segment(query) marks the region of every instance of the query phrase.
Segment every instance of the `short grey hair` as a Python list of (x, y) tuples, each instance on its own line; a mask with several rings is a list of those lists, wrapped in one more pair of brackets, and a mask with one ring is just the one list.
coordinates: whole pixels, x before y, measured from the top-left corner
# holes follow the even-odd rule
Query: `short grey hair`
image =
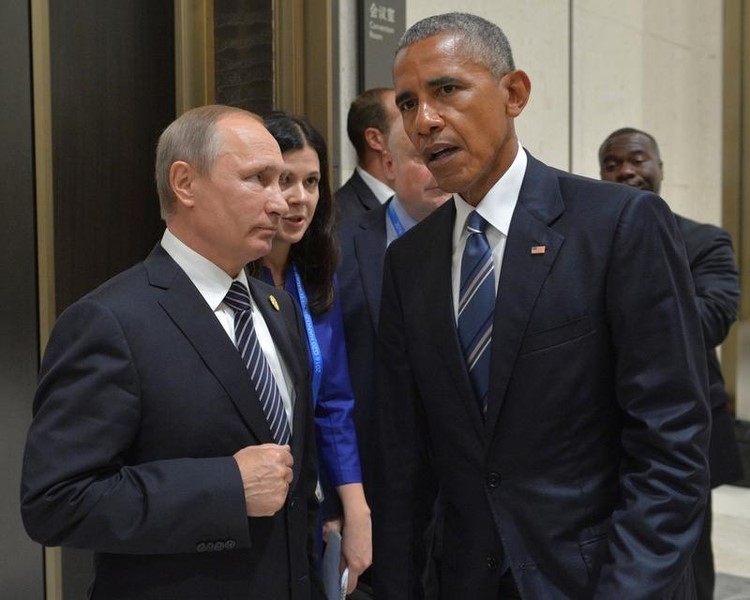
[(189, 110), (176, 119), (162, 133), (156, 147), (155, 176), (160, 205), (161, 218), (166, 220), (167, 216), (174, 212), (176, 198), (170, 184), (169, 175), (172, 164), (177, 161), (186, 162), (202, 175), (208, 173), (221, 150), (221, 138), (218, 134), (216, 124), (224, 117), (234, 114), (242, 114), (250, 116), (262, 123), (262, 119), (256, 115), (240, 108), (221, 105), (208, 105)]
[(515, 70), (515, 66), (510, 45), (502, 29), (493, 23), (481, 17), (466, 13), (453, 12), (429, 17), (421, 20), (414, 24), (404, 33), (399, 42), (397, 52), (417, 42), (433, 36), (447, 34), (454, 34), (460, 37), (462, 50), (465, 55), (478, 64), (486, 66), (493, 75), (498, 78), (507, 73)]

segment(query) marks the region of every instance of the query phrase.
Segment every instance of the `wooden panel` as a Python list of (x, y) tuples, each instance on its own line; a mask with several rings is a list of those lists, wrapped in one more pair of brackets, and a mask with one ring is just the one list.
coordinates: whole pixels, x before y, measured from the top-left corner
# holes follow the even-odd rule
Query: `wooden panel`
[(0, 87), (0, 181), (0, 270), (3, 307), (0, 311), (0, 437), (2, 441), (0, 456), (0, 521), (3, 525), (0, 540), (0, 597), (41, 600), (44, 596), (42, 549), (28, 538), (21, 523), (18, 491), (20, 487), (20, 467), (26, 433), (31, 419), (31, 404), (36, 382), (38, 356), (35, 236), (33, 129), (32, 122), (29, 3), (25, 0), (4, 0), (0, 8), (0, 72), (4, 75)]
[(56, 300), (58, 313), (73, 301), (111, 276), (144, 257), (163, 231), (153, 177), (154, 150), (159, 133), (175, 116), (174, 35), (173, 3), (165, 1), (66, 0), (50, 3), (53, 168), (54, 174)]
[(273, 13), (271, 0), (214, 0), (214, 11), (215, 82), (216, 92), (215, 96), (218, 103), (239, 107), (264, 115), (273, 110), (273, 32), (272, 23)]

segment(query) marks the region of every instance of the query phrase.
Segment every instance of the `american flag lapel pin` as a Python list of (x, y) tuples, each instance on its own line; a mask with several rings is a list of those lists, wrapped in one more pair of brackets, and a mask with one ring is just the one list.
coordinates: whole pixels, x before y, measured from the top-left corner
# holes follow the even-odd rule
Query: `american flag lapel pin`
[(545, 254), (547, 249), (545, 245), (536, 245), (531, 247), (531, 254), (534, 255), (540, 255)]

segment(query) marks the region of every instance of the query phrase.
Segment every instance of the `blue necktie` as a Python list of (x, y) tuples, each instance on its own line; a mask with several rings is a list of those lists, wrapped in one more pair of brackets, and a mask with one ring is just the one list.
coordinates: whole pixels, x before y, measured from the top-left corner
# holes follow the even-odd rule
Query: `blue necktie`
[(234, 322), (237, 347), (249, 373), (267, 419), (274, 439), (277, 443), (283, 445), (289, 443), (290, 437), (290, 431), (287, 417), (278, 387), (266, 358), (260, 346), (254, 327), (252, 315), (252, 309), (247, 288), (238, 281), (233, 281), (223, 302), (235, 311)]
[(482, 415), (486, 413), (488, 396), (493, 317), (496, 297), (494, 283), (494, 270), (491, 250), (485, 234), (487, 223), (476, 211), (472, 211), (467, 220), (468, 235), (461, 263), (461, 272), (458, 314), (458, 331), (470, 377)]

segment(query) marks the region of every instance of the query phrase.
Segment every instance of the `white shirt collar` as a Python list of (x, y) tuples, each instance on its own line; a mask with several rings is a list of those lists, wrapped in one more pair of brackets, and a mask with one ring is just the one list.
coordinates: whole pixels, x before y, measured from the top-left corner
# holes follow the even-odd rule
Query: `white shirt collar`
[(388, 186), (357, 165), (356, 170), (371, 190), (381, 204), (384, 204), (395, 192)]
[[(166, 251), (184, 271), (204, 298), (212, 310), (216, 311), (220, 303), (222, 303), (233, 280), (228, 274), (212, 262), (198, 253), (178, 239), (170, 230), (166, 228), (161, 241), (161, 245)], [(243, 268), (236, 279), (248, 287), (247, 277)]]
[[(527, 166), (527, 156), (519, 142), (516, 156), (510, 167), (480, 201), (475, 209), (493, 228), (507, 237), (512, 216), (517, 202)], [(453, 196), (456, 209), (456, 218), (454, 230), (454, 249), (466, 231), (465, 224), (468, 216), (475, 208), (467, 203), (457, 193)]]

